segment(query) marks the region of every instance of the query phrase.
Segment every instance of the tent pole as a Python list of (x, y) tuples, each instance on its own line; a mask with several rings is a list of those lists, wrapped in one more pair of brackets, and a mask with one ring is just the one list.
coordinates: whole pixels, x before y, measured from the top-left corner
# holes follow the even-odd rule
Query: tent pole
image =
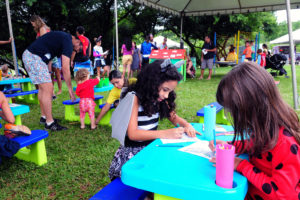
[(239, 50), (240, 36), (240, 31), (238, 31), (237, 40), (237, 59), (236, 64), (240, 63), (239, 62)]
[(117, 0), (114, 0), (114, 4), (115, 16), (115, 21), (116, 37), (116, 54), (117, 60), (116, 64), (117, 63), (116, 67), (117, 71), (119, 67), (119, 47), (118, 32), (118, 21), (117, 6)]
[(290, 13), (290, 0), (286, 0), (286, 5), (287, 19), (288, 25), (289, 39), (290, 53), (291, 61), (292, 79), (293, 91), (294, 109), (298, 110), (298, 102), (297, 85), (296, 77), (295, 62), (294, 44), (292, 30), (292, 25)]
[(7, 13), (8, 23), (9, 27), (10, 37), (13, 38), (11, 42), (12, 51), (14, 64), (16, 76), (18, 76), (17, 58), (16, 57), (15, 45), (14, 41), (12, 28), (11, 17), (9, 4), (9, 0), (6, 0), (6, 7)]
[(180, 48), (183, 49), (184, 48), (182, 36), (183, 28), (183, 13), (181, 13), (181, 21), (180, 34)]

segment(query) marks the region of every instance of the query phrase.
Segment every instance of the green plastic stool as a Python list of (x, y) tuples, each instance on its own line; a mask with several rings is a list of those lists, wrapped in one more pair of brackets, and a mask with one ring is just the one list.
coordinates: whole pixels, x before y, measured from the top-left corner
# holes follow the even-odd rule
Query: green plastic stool
[[(231, 125), (230, 121), (226, 118), (224, 111), (224, 109), (223, 109), (217, 113), (216, 116), (216, 124)], [(204, 117), (202, 116), (200, 116), (199, 123), (204, 123)]]
[(42, 166), (42, 165), (47, 163), (47, 157), (44, 140), (41, 140), (37, 142), (31, 145), (30, 144), (30, 148), (25, 147), (20, 149), (15, 155), (17, 158), (25, 161), (32, 162), (38, 165), (38, 166)]
[(109, 78), (105, 78), (103, 84), (103, 86), (109, 86), (110, 80), (109, 82)]
[(75, 109), (74, 105), (65, 105), (65, 120), (70, 121), (80, 121), (80, 116), (76, 115), (75, 113)]
[(19, 159), (24, 160), (30, 162), (32, 162), (40, 166), (47, 163), (47, 157), (44, 139), (48, 137), (48, 132), (43, 130), (33, 130), (31, 135), (29, 136), (25, 136), (17, 137), (12, 139), (20, 144), (20, 150), (14, 155)]
[(158, 194), (155, 193), (154, 196), (154, 200), (179, 200), (181, 199), (166, 196)]
[(96, 85), (96, 88), (102, 88), (103, 86), (103, 82), (104, 84), (103, 80), (100, 79), (99, 83)]
[(112, 126), (110, 125), (110, 121), (113, 111), (116, 109), (111, 109), (103, 116), (104, 117), (100, 120), (99, 125)]

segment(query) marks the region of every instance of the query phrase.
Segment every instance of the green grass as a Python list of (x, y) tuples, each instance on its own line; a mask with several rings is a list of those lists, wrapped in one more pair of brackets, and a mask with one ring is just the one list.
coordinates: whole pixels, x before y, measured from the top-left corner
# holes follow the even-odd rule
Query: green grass
[[(69, 129), (68, 131), (50, 133), (46, 141), (46, 145), (48, 161), (46, 165), (39, 167), (34, 164), (16, 159), (4, 159), (0, 167), (0, 199), (87, 199), (91, 197), (103, 187), (109, 183), (108, 172), (109, 165), (118, 146), (118, 142), (111, 138), (111, 128), (107, 127), (99, 127), (95, 132), (88, 129), (83, 131), (79, 129), (79, 123), (72, 123), (64, 121), (64, 107), (61, 102), (69, 98), (66, 86), (64, 85), (62, 94), (53, 103), (53, 113), (56, 118), (62, 119), (62, 124), (66, 125)], [(231, 68), (218, 68), (211, 81), (201, 80), (196, 79), (192, 80), (188, 80), (177, 87), (177, 114), (185, 118), (190, 122), (198, 122), (196, 115), (196, 111), (211, 102), (215, 101), (215, 94), (218, 84), (221, 79)], [(39, 124), (39, 106), (35, 105), (30, 105), (31, 112), (22, 116), (23, 124), (32, 129), (44, 129)], [(285, 101), (292, 106), (293, 99), (292, 92), (292, 82), (291, 78), (287, 79), (283, 77), (279, 77), (280, 83), (278, 87)], [(160, 125), (160, 129), (173, 127), (170, 122), (164, 120)], [(290, 76), (290, 66), (285, 66)], [(300, 67), (297, 65), (297, 72), (300, 74)], [(108, 93), (103, 93), (106, 99)], [(298, 76), (298, 85), (300, 80), (300, 75)]]

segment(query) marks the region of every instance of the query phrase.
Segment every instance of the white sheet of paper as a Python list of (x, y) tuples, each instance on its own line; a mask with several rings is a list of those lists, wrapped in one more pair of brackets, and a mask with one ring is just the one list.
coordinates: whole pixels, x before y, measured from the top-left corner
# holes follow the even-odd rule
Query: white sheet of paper
[(209, 145), (209, 143), (208, 141), (200, 140), (199, 141), (185, 147), (179, 149), (177, 150), (192, 154), (203, 157), (209, 159), (213, 157), (214, 155), (214, 154), (210, 149), (208, 145)]
[(174, 143), (179, 143), (190, 142), (194, 142), (201, 141), (196, 137), (190, 137), (185, 134), (182, 135), (184, 136), (180, 139), (161, 139), (161, 140), (163, 144)]
[(107, 55), (109, 52), (109, 50), (108, 50), (104, 52), (103, 55)]
[(220, 126), (216, 126), (216, 130), (215, 128), (216, 132), (226, 132), (226, 129)]

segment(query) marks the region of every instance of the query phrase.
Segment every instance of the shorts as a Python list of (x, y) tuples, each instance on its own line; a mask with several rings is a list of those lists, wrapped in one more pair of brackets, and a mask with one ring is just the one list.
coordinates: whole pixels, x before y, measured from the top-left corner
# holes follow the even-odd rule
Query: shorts
[(104, 60), (96, 60), (95, 63), (95, 67), (99, 67), (104, 68), (106, 65)]
[(148, 63), (149, 65), (149, 57), (143, 57), (142, 60), (142, 68), (144, 68)]
[(213, 60), (215, 59), (212, 58), (210, 59), (203, 59), (203, 60), (201, 64), (201, 69), (207, 69), (205, 68), (212, 69), (213, 67)]
[(95, 107), (96, 105), (93, 99), (91, 98), (81, 98), (79, 103), (80, 113), (80, 117), (81, 119), (85, 117), (85, 113), (88, 112), (90, 119), (94, 119), (95, 115)]
[(52, 67), (55, 68), (62, 70), (61, 69), (61, 58), (54, 57), (52, 60)]
[(30, 51), (26, 50), (25, 50), (22, 56), (22, 59), (24, 63), (24, 65), (28, 73), (33, 84), (35, 84), (50, 83), (52, 82), (48, 67), (48, 65), (37, 55), (31, 53)]
[(131, 65), (133, 60), (132, 55), (123, 55), (122, 62), (123, 65)]

